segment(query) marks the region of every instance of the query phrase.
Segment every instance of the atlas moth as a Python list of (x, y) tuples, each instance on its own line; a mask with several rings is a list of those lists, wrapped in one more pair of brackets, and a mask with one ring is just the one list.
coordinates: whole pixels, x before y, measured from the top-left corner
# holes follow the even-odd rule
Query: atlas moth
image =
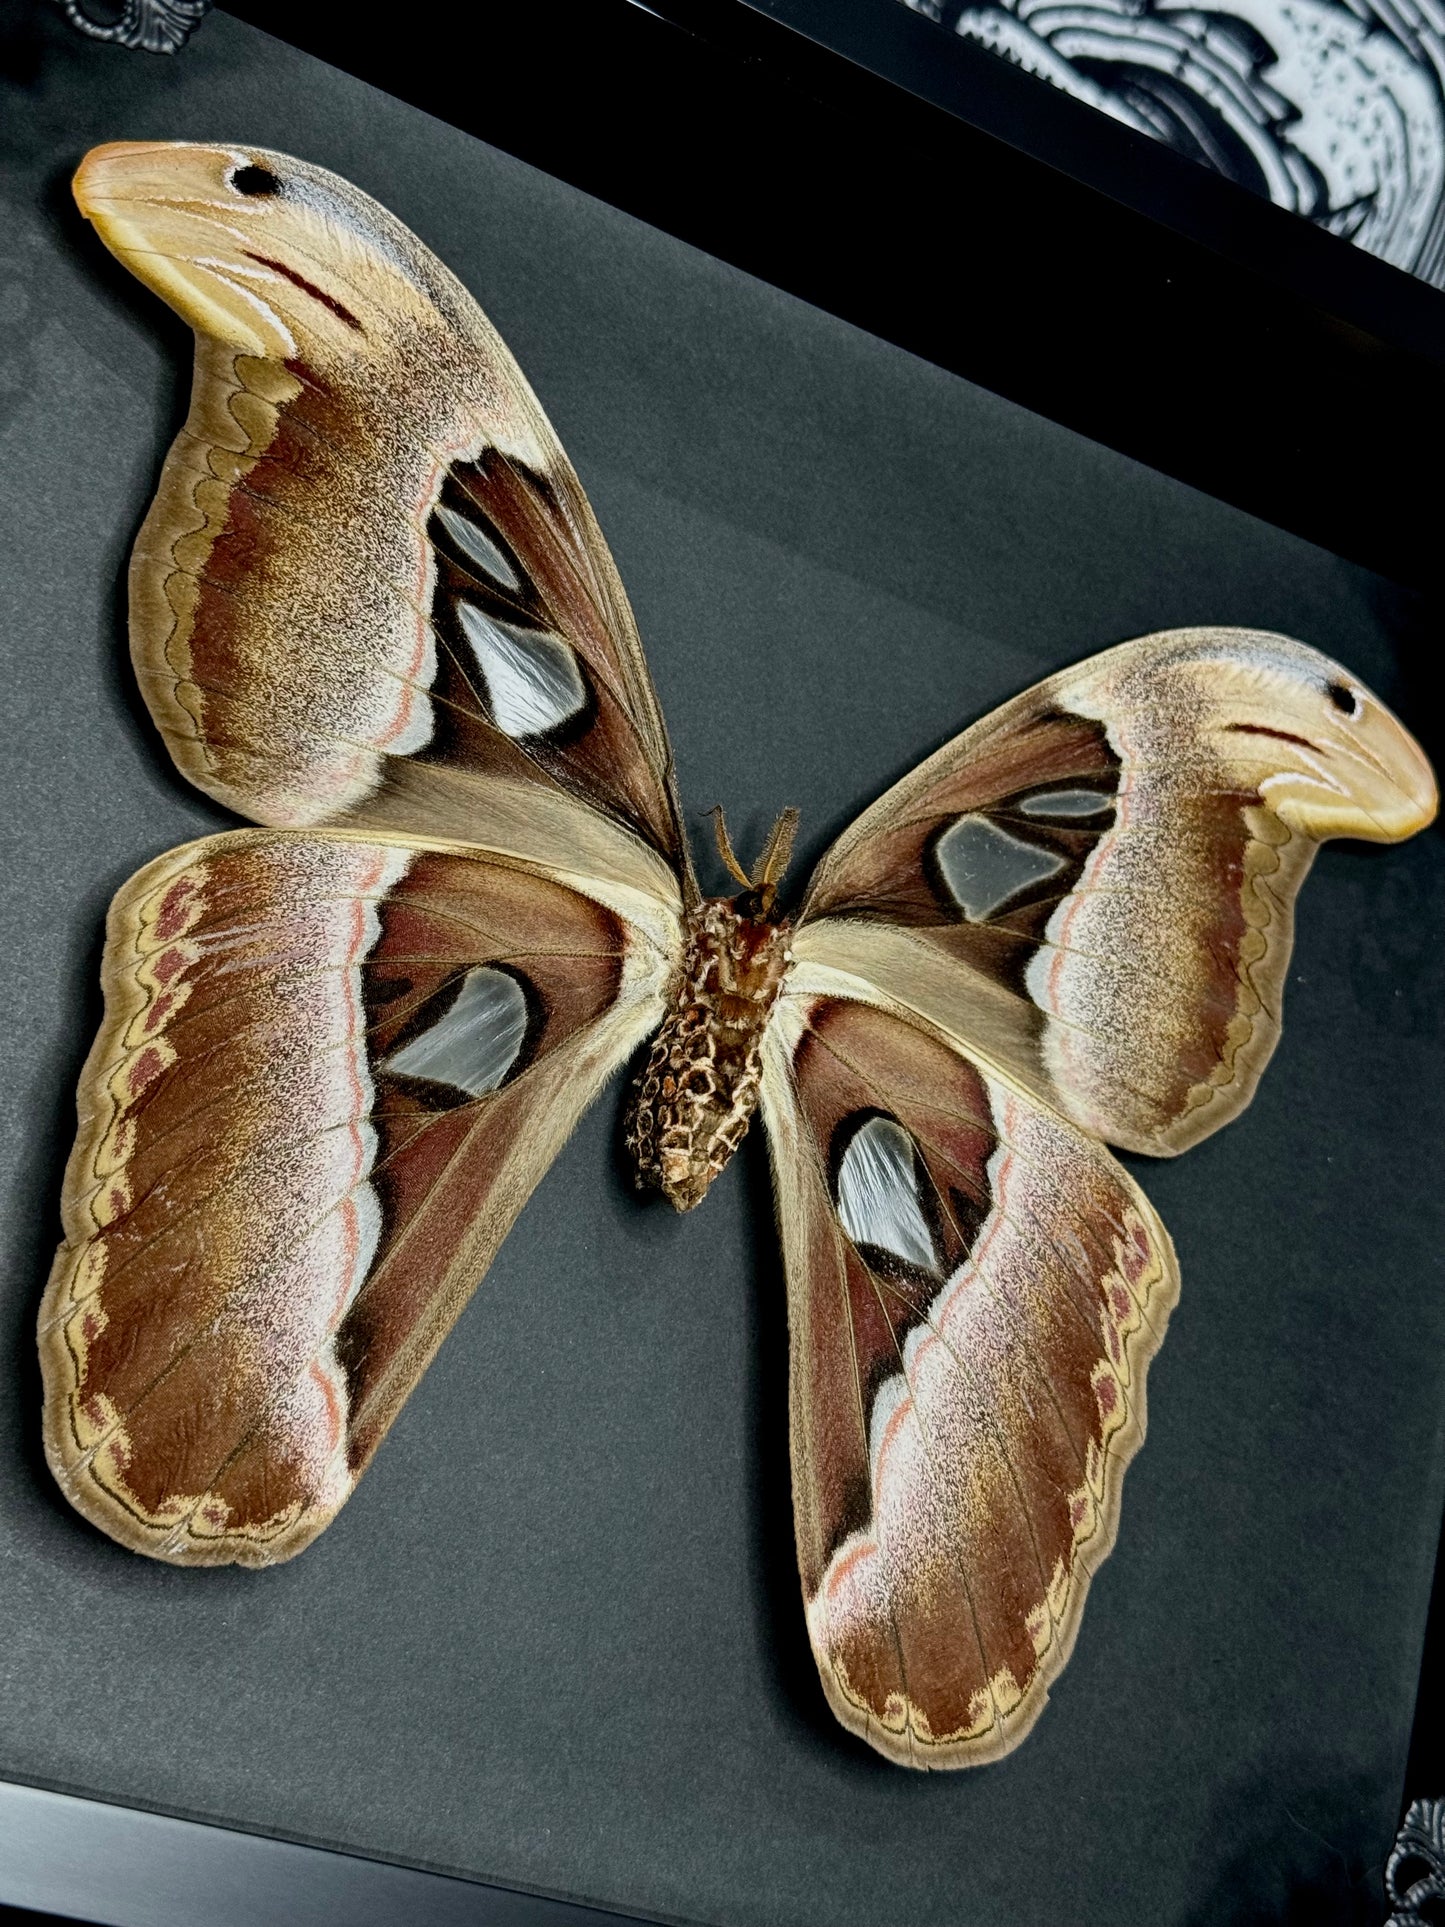
[(1179, 1289), (1168, 1233), (1109, 1145), (1159, 1156), (1182, 1152), (1246, 1106), (1277, 1040), (1295, 894), (1322, 838), (1407, 838), (1436, 812), (1432, 772), (1401, 724), (1343, 668), (1281, 635), (1209, 627), (1145, 636), (1057, 673), (965, 730), (864, 811), (824, 856), (791, 914), (779, 897), (797, 818), (787, 811), (750, 869), (716, 828), (737, 895), (705, 899), (695, 877), (664, 726), (625, 593), (576, 475), (511, 356), (461, 283), (397, 220), (343, 179), (285, 155), (228, 145), (114, 143), (85, 158), (74, 192), (107, 246), (196, 329), (195, 389), (130, 565), (131, 638), (139, 686), (181, 771), (252, 824), (171, 851), (130, 879), (109, 912), (103, 1024), (82, 1076), (60, 1248), (40, 1319), (47, 1455), (72, 1504), (126, 1547), (175, 1563), (265, 1565), (297, 1554), (332, 1521), (576, 1120), (615, 1071), (640, 1057), (626, 1127), (640, 1182), (693, 1209), (762, 1110), (788, 1281), (793, 1500), (804, 1609), (824, 1691), (840, 1721), (900, 1764), (955, 1767), (997, 1759), (1028, 1733), (1073, 1645), (1091, 1575), (1114, 1543), (1123, 1473), (1145, 1434), (1145, 1379)]

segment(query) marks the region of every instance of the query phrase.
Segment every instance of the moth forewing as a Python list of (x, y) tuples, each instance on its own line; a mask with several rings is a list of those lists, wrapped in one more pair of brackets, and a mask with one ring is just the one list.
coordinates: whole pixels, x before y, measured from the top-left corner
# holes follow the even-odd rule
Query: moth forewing
[(416, 767), (587, 795), (630, 826), (689, 878), (666, 737), (627, 600), (575, 473), (516, 364), (468, 292), (405, 227), (357, 188), (320, 168), (268, 150), (178, 143), (118, 143), (92, 151), (76, 174), (75, 196), (109, 247), (196, 329), (197, 351), (191, 415), (171, 451), (131, 564), (132, 647), (143, 692), (182, 770), (203, 789), (255, 821), (303, 827), (348, 817), (375, 829), (465, 834), (409, 810), (404, 792)]

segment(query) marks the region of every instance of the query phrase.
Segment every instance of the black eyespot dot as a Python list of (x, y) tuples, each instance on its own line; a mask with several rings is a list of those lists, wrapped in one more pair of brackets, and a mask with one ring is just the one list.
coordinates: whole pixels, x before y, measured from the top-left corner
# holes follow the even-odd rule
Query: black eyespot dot
[(1341, 682), (1335, 681), (1328, 684), (1326, 693), (1335, 708), (1350, 718), (1357, 717), (1361, 712), (1362, 705), (1358, 694), (1347, 685)]
[(231, 185), (237, 192), (249, 197), (264, 197), (280, 194), (282, 186), (280, 180), (270, 171), (258, 165), (248, 164), (236, 169), (231, 176)]

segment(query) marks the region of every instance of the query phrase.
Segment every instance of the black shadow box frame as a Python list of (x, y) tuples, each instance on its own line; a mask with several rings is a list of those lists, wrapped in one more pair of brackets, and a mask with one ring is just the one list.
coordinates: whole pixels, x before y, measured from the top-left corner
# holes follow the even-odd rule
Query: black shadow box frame
[[(1034, 1736), (995, 1768), (922, 1780), (883, 1765), (831, 1724), (804, 1643), (789, 1537), (783, 1295), (760, 1142), (689, 1220), (636, 1204), (619, 1168), (615, 1100), (604, 1099), (557, 1163), (346, 1513), (306, 1557), (272, 1574), (177, 1574), (119, 1552), (67, 1513), (39, 1459), (33, 1338), (108, 894), (149, 855), (228, 820), (171, 775), (123, 662), (123, 561), (187, 387), (188, 336), (105, 258), (67, 204), (65, 174), (91, 141), (125, 136), (233, 137), (292, 149), (347, 173), (394, 208), (467, 278), (515, 349), (580, 468), (636, 603), (692, 808), (724, 799), (748, 838), (787, 800), (804, 807), (800, 874), (855, 811), (953, 730), (1038, 675), (1131, 633), (1202, 620), (1286, 629), (1350, 663), (1435, 747), (1426, 511), (1394, 514), (1405, 453), (1433, 436), (1440, 385), (1422, 321), (1442, 298), (1323, 236), (1309, 277), (1172, 225), (806, 42), (752, 8), (597, 6), (434, 8), (401, 26), (319, 8), (217, 14), (173, 63), (83, 43), (40, 6), (0, 8), (0, 451), (9, 691), (5, 1237), (0, 1336), (14, 1395), (0, 1410), (0, 1899), (118, 1922), (642, 1919), (876, 1922), (1374, 1920), (1403, 1790), (1442, 1791), (1438, 1740), (1413, 1718), (1445, 1476), (1439, 1184), (1443, 866), (1438, 832), (1395, 850), (1327, 849), (1304, 893), (1284, 1044), (1248, 1116), (1176, 1164), (1135, 1164), (1181, 1248), (1185, 1297), (1151, 1383), (1151, 1437), (1128, 1481), (1120, 1545), (1096, 1582), (1077, 1652)], [(1238, 390), (1251, 353), (1272, 379), (1273, 414), (1250, 413)], [(978, 183), (985, 220), (960, 218), (957, 170)]]

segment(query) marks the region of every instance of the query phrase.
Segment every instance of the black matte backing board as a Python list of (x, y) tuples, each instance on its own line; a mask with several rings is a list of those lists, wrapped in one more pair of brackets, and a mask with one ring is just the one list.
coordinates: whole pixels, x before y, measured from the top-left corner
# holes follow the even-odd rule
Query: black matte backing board
[(130, 683), (123, 631), (123, 563), (189, 382), (188, 335), (107, 258), (67, 204), (66, 175), (93, 140), (177, 136), (270, 143), (342, 171), (397, 211), (465, 278), (515, 350), (580, 470), (635, 602), (692, 811), (722, 800), (745, 846), (787, 801), (803, 808), (799, 877), (858, 808), (965, 723), (1044, 673), (1130, 634), (1215, 621), (1286, 630), (1334, 653), (1424, 733), (1419, 610), (1392, 586), (836, 321), (220, 15), (175, 63), (148, 61), (46, 32), (0, 93), (0, 631), (5, 652), (5, 1259), (0, 1275), (0, 1774), (650, 1914), (702, 1922), (1231, 1923), (1306, 1907), (1311, 1921), (1371, 1919), (1397, 1813), (1445, 1475), (1445, 1311), (1439, 1292), (1444, 867), (1438, 833), (1397, 849), (1327, 848), (1303, 894), (1283, 1045), (1248, 1115), (1176, 1163), (1133, 1162), (1180, 1248), (1184, 1296), (1150, 1381), (1150, 1437), (1126, 1484), (1120, 1544), (1094, 1584), (1076, 1652), (1033, 1736), (1006, 1762), (959, 1775), (917, 1777), (881, 1762), (832, 1723), (807, 1651), (792, 1556), (785, 1411), (786, 1314), (760, 1137), (690, 1218), (636, 1202), (625, 1184), (613, 1093), (568, 1145), (343, 1515), (297, 1562), (266, 1574), (174, 1572), (119, 1550), (68, 1513), (41, 1461), (32, 1326), (52, 1244), (77, 1071), (97, 1018), (96, 963), (106, 898), (151, 855), (229, 821), (173, 775)]

